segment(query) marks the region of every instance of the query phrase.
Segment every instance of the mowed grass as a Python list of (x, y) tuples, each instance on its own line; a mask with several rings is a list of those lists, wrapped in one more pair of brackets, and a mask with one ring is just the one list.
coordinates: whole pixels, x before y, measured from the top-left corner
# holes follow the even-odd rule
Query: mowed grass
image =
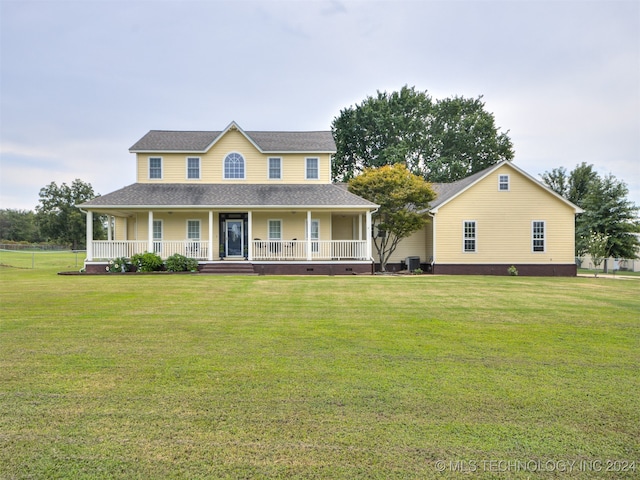
[(186, 275), (57, 276), (53, 267), (37, 270), (0, 268), (0, 478), (450, 478), (464, 473), (470, 478), (612, 478), (637, 476), (640, 466), (640, 281), (587, 278), (477, 277), (444, 276), (254, 277)]

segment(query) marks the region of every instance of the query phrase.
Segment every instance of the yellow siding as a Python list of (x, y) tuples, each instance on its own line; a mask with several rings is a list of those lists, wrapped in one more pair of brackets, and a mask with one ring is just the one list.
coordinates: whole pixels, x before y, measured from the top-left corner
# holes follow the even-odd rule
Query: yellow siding
[[(500, 168), (442, 207), (436, 215), (436, 263), (447, 264), (524, 263), (533, 264), (574, 263), (574, 209), (507, 165)], [(464, 220), (475, 220), (477, 229), (477, 253), (463, 253), (463, 224)], [(532, 252), (532, 224), (533, 220), (545, 222), (545, 253)], [(510, 178), (510, 191), (498, 191), (498, 178), (499, 174), (508, 174)]]
[[(423, 228), (409, 237), (402, 240), (390, 258), (388, 263), (398, 263), (405, 260), (409, 256), (419, 256), (422, 263), (428, 261), (427, 252), (426, 228)], [(374, 244), (373, 249), (373, 254), (375, 259), (378, 260), (377, 252)]]
[[(141, 153), (137, 154), (137, 178), (139, 183), (275, 183), (330, 183), (330, 154), (263, 154), (242, 134), (237, 131), (228, 131), (207, 153), (161, 153), (155, 154)], [(226, 156), (233, 152), (241, 154), (245, 160), (245, 180), (229, 179), (224, 179), (223, 163)], [(281, 157), (282, 180), (269, 180), (268, 175), (268, 157)], [(306, 157), (314, 157), (319, 159), (319, 180), (305, 180)], [(149, 179), (148, 163), (150, 157), (162, 157), (162, 179)], [(200, 179), (187, 179), (187, 157), (200, 157)]]
[[(252, 217), (253, 221), (253, 225), (252, 234), (254, 238), (259, 238), (262, 240), (268, 240), (268, 220), (282, 220), (282, 240), (290, 240), (295, 238), (298, 240), (303, 240), (307, 237), (305, 232), (306, 224), (306, 212), (297, 212), (295, 213), (288, 212), (265, 212), (253, 213)], [(320, 240), (330, 240), (332, 231), (331, 224), (331, 212), (312, 212), (312, 220), (319, 220), (319, 228)]]

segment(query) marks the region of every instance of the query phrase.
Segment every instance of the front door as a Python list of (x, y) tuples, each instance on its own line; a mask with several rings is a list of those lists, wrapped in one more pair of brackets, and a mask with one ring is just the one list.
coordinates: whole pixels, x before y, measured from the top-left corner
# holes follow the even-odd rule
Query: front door
[(240, 257), (244, 256), (244, 243), (243, 224), (243, 220), (226, 220), (225, 235), (225, 248), (227, 257)]

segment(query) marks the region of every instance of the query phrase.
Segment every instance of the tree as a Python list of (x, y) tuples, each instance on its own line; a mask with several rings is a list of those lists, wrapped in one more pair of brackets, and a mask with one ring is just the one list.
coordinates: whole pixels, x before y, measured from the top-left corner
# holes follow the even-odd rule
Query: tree
[(425, 226), (428, 221), (428, 216), (425, 210), (436, 195), (429, 183), (419, 176), (412, 174), (404, 164), (398, 163), (377, 168), (366, 168), (362, 174), (352, 179), (349, 183), (349, 191), (381, 206), (372, 216), (372, 222), (374, 243), (379, 257), (381, 271), (386, 271), (387, 262), (401, 240)]
[[(640, 246), (640, 241), (633, 233), (638, 232), (639, 228), (637, 217), (639, 209), (636, 205), (627, 200), (628, 188), (624, 182), (610, 174), (602, 178), (598, 177), (590, 183), (587, 193), (584, 197), (583, 204), (584, 213), (577, 218), (576, 231), (579, 240), (576, 247), (580, 255), (588, 250), (588, 241), (593, 233), (601, 234), (607, 237), (607, 257), (634, 259)], [(605, 261), (605, 272), (608, 266)]]
[[(63, 182), (59, 187), (54, 181), (39, 191), (40, 202), (36, 209), (42, 235), (49, 241), (54, 241), (65, 244), (70, 244), (75, 249), (86, 246), (86, 218), (76, 206), (82, 203), (92, 199), (96, 196), (91, 185), (77, 178), (70, 186)], [(93, 229), (95, 238), (104, 238), (104, 227), (103, 220), (98, 216), (94, 216), (94, 224)]]
[(549, 172), (545, 172), (541, 176), (543, 183), (557, 193), (563, 197), (568, 199), (569, 187), (569, 177), (567, 174), (566, 168), (562, 167), (555, 168)]
[(600, 265), (605, 259), (609, 257), (608, 245), (609, 241), (609, 237), (604, 234), (596, 232), (590, 232), (589, 236), (585, 240), (585, 252), (591, 256), (595, 269), (594, 277), (595, 275), (597, 278), (597, 271)]
[(36, 216), (33, 211), (21, 210), (5, 209), (0, 211), (0, 239), (12, 241), (33, 243), (40, 241), (38, 226), (36, 220)]
[(571, 173), (569, 177), (568, 192), (567, 190), (566, 198), (577, 206), (583, 207), (584, 200), (591, 188), (593, 182), (597, 180), (600, 176), (594, 170), (592, 165), (587, 165), (586, 162), (582, 162), (579, 166), (578, 164)]
[(332, 123), (332, 131), (336, 142), (337, 150), (332, 166), (333, 180), (348, 181), (367, 168), (403, 163), (413, 173), (433, 182), (453, 182), (503, 160), (511, 160), (514, 154), (511, 142), (506, 133), (498, 133), (493, 115), (485, 111), (481, 96), (473, 100), (457, 97), (435, 101), (426, 93), (405, 86), (398, 92), (378, 92), (376, 97), (367, 97), (361, 104), (341, 110), (340, 114)]

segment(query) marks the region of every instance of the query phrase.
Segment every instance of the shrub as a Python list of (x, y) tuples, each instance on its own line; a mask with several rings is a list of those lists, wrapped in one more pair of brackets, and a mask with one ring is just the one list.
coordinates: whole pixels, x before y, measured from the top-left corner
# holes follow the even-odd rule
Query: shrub
[(508, 270), (509, 275), (514, 276), (518, 276), (518, 271), (514, 265), (513, 265), (509, 267)]
[(197, 270), (198, 263), (195, 259), (186, 257), (177, 253), (167, 258), (166, 263), (166, 267), (167, 271), (174, 272), (192, 271), (192, 272)]
[(145, 254), (137, 254), (132, 256), (131, 260), (132, 264), (136, 267), (138, 272), (150, 272), (163, 270), (162, 269), (164, 265), (160, 256), (154, 253), (148, 252), (143, 253)]
[(128, 272), (132, 270), (132, 266), (128, 259), (124, 257), (120, 257), (115, 259), (110, 260), (105, 270), (110, 273), (123, 273)]
[(417, 268), (413, 270), (413, 274), (416, 275), (420, 275), (424, 272), (423, 271), (421, 268)]

